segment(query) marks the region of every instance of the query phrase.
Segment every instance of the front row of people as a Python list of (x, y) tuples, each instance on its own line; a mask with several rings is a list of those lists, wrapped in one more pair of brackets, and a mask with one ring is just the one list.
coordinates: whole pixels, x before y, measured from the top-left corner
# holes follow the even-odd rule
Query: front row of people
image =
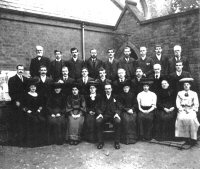
[(72, 94), (66, 98), (62, 92), (63, 83), (53, 83), (52, 86), (53, 90), (45, 103), (43, 103), (43, 99), (36, 93), (37, 79), (29, 79), (29, 91), (24, 97), (23, 105), (24, 119), (26, 131), (26, 140), (28, 145), (32, 146), (41, 145), (45, 138), (44, 139), (46, 130), (48, 135), (47, 137), (50, 144), (62, 144), (66, 139), (70, 145), (76, 145), (80, 142), (82, 138), (90, 142), (98, 142), (97, 147), (98, 149), (102, 149), (104, 145), (104, 140), (103, 135), (105, 123), (109, 122), (114, 125), (115, 136), (114, 137), (114, 145), (115, 149), (120, 149), (120, 142), (127, 144), (134, 144), (138, 140), (150, 140), (153, 138), (165, 140), (171, 140), (177, 137), (186, 138), (188, 143), (192, 145), (196, 144), (197, 137), (197, 133), (199, 125), (197, 115), (199, 104), (197, 93), (190, 90), (192, 78), (185, 78), (180, 80), (184, 86), (184, 90), (179, 92), (176, 98), (176, 101), (172, 99), (175, 98), (167, 80), (162, 80), (162, 88), (157, 95), (149, 90), (152, 82), (150, 79), (142, 79), (143, 91), (138, 94), (137, 97), (131, 92), (129, 83), (124, 83), (123, 92), (116, 96), (112, 93), (112, 85), (106, 83), (104, 87), (105, 91), (104, 95), (100, 96), (96, 91), (98, 88), (98, 82), (92, 81), (89, 84), (89, 88), (90, 94), (85, 96), (79, 94), (81, 85), (77, 83), (72, 83)]

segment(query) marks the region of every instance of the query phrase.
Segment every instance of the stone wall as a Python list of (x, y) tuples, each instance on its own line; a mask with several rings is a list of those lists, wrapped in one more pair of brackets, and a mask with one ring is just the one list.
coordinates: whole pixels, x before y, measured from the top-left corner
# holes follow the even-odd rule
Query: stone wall
[(176, 14), (166, 16), (148, 20), (142, 21), (138, 21), (133, 12), (127, 9), (121, 19), (116, 28), (116, 33), (125, 33), (128, 35), (126, 36), (117, 35), (115, 38), (122, 46), (125, 42), (127, 44), (131, 44), (136, 47), (137, 52), (140, 46), (145, 46), (149, 49), (147, 55), (151, 56), (155, 54), (155, 44), (158, 43), (162, 44), (163, 48), (163, 53), (169, 57), (173, 57), (173, 46), (176, 44), (181, 44), (182, 48), (182, 55), (186, 56), (189, 60), (191, 69), (192, 76), (194, 77), (200, 87), (200, 45), (199, 40), (200, 36), (199, 25), (199, 9), (195, 9), (187, 12)]

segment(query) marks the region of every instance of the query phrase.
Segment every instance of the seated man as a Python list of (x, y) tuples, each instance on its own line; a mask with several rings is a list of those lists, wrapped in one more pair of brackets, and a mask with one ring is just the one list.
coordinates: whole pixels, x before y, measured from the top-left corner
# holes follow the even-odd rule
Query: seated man
[(120, 112), (119, 103), (113, 95), (112, 92), (112, 88), (111, 84), (106, 84), (105, 87), (105, 93), (107, 93), (103, 96), (102, 97), (99, 104), (99, 108), (97, 109), (97, 113), (98, 115), (96, 119), (97, 131), (97, 135), (98, 143), (97, 147), (98, 149), (102, 149), (104, 145), (103, 136), (103, 126), (106, 122), (110, 122), (114, 123), (115, 133), (115, 141), (114, 145), (115, 149), (120, 149), (120, 143), (119, 145), (120, 137), (120, 122), (121, 124)]
[(197, 118), (197, 114), (199, 106), (199, 102), (198, 97), (196, 92), (190, 90), (191, 86), (191, 82), (193, 81), (193, 78), (183, 78), (179, 81), (182, 82), (183, 82), (184, 90), (178, 92), (178, 94), (176, 100), (176, 106), (178, 110), (178, 112), (176, 122), (176, 126), (175, 135), (176, 137), (180, 137), (187, 138), (187, 143), (188, 143), (193, 146), (194, 145), (196, 144), (197, 140), (197, 133), (199, 125), (200, 125), (198, 120)]

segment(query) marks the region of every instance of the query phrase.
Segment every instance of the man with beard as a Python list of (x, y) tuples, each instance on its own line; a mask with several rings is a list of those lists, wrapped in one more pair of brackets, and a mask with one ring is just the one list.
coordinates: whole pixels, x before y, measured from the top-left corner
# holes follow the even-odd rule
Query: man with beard
[(69, 76), (75, 80), (79, 79), (80, 77), (81, 79), (81, 73), (82, 69), (84, 66), (84, 61), (79, 59), (79, 53), (77, 48), (71, 48), (70, 52), (71, 51), (72, 58), (66, 62), (66, 66), (68, 67), (69, 71)]
[(39, 74), (40, 66), (42, 65), (46, 66), (47, 70), (47, 76), (51, 75), (49, 74), (50, 60), (50, 59), (44, 56), (43, 55), (44, 52), (43, 47), (38, 45), (37, 47), (36, 45), (36, 54), (37, 56), (35, 58), (31, 59), (30, 68), (30, 73), (31, 77), (39, 76)]
[(128, 46), (124, 48), (124, 57), (123, 57), (119, 59), (119, 64), (118, 68), (123, 68), (126, 72), (126, 77), (127, 79), (131, 79), (135, 76), (136, 62), (133, 58), (130, 57), (131, 51), (130, 46), (129, 48)]
[(89, 76), (92, 78), (97, 79), (99, 77), (99, 73), (98, 71), (100, 67), (103, 67), (103, 62), (97, 58), (97, 50), (95, 49), (91, 49), (90, 52), (90, 57), (86, 62), (86, 67), (88, 68)]

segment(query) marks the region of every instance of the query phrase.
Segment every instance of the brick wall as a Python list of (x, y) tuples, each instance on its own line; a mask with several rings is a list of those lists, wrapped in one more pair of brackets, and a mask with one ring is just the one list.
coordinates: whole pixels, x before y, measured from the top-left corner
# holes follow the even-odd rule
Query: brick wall
[[(11, 70), (15, 69), (16, 65), (20, 63), (24, 64), (26, 69), (29, 69), (29, 66), (31, 58), (35, 57), (35, 45), (41, 45), (44, 47), (45, 53), (44, 55), (54, 59), (54, 55), (53, 51), (56, 49), (60, 49), (63, 53), (63, 58), (66, 60), (70, 58), (70, 47), (77, 47), (79, 50), (82, 58), (82, 37), (81, 22), (75, 22), (55, 17), (51, 17), (40, 15), (29, 14), (29, 13), (10, 10), (3, 9), (5, 10), (0, 10), (0, 70)], [(89, 52), (91, 48), (97, 48), (100, 58), (105, 58), (107, 48), (112, 47), (113, 43), (112, 41), (114, 35), (112, 32), (113, 27), (102, 26), (98, 26), (90, 24), (85, 24), (85, 54), (87, 59), (89, 56)]]
[(127, 10), (124, 14), (119, 23), (116, 29), (116, 33), (126, 33), (128, 37), (119, 35), (114, 38), (119, 41), (122, 45), (124, 42), (128, 41), (135, 45), (138, 50), (140, 46), (147, 46), (148, 50), (147, 56), (151, 56), (155, 54), (154, 49), (156, 43), (161, 43), (163, 46), (163, 53), (169, 57), (173, 57), (173, 46), (178, 43), (182, 45), (182, 55), (183, 55), (189, 58), (192, 76), (194, 77), (200, 87), (200, 65), (199, 67), (200, 59), (200, 45), (199, 40), (200, 36), (199, 17), (199, 9), (194, 10), (183, 13), (175, 14), (149, 20), (138, 22), (131, 11)]

